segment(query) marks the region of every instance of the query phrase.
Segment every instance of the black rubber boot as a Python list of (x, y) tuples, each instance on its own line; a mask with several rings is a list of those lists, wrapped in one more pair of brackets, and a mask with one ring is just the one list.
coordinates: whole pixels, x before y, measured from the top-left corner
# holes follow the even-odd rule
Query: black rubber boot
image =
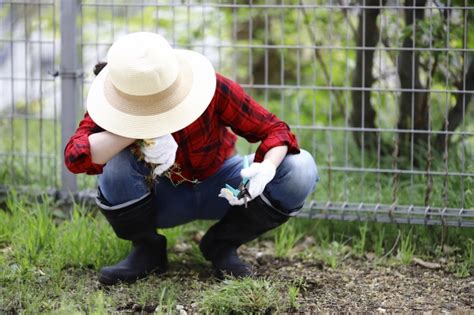
[(213, 225), (203, 237), (200, 243), (200, 248), (204, 256), (207, 260), (211, 261), (218, 277), (222, 278), (225, 275), (230, 275), (236, 277), (243, 277), (250, 276), (253, 272), (251, 266), (241, 261), (237, 254), (237, 247), (252, 240), (264, 233), (279, 226), (288, 220), (289, 216), (285, 213), (276, 209), (266, 204), (259, 196), (248, 203), (248, 207), (242, 206), (233, 206), (220, 221)]
[(119, 209), (108, 210), (103, 206), (105, 202), (99, 191), (98, 204), (101, 211), (113, 228), (118, 237), (133, 242), (133, 250), (126, 258), (115, 265), (104, 267), (100, 270), (99, 280), (102, 284), (111, 285), (120, 281), (130, 283), (142, 278), (153, 272), (161, 273), (166, 271), (168, 265), (166, 245), (167, 246), (166, 238), (162, 235), (157, 234), (156, 230), (153, 224), (152, 194), (135, 203)]

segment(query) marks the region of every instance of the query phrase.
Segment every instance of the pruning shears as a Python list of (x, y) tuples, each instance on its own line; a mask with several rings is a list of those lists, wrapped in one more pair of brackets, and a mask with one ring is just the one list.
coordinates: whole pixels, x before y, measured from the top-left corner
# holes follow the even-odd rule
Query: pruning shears
[[(245, 208), (247, 208), (247, 200), (251, 198), (251, 196), (248, 190), (249, 182), (249, 178), (244, 176), (241, 182), (238, 187), (239, 188), (235, 188), (228, 184), (226, 184), (226, 189), (227, 189), (232, 193), (234, 197), (235, 197), (239, 199), (245, 198), (244, 199)], [(247, 156), (244, 156), (243, 163), (243, 167), (244, 169), (249, 167), (249, 162)]]

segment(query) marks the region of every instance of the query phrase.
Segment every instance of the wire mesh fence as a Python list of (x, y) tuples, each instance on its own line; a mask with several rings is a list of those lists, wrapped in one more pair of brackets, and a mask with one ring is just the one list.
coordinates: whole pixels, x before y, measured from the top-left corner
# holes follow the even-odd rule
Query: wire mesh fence
[[(60, 188), (62, 183), (81, 191), (95, 186), (94, 177), (73, 176), (61, 171), (61, 145), (75, 128), (73, 122), (82, 117), (87, 92), (93, 79), (92, 68), (97, 61), (105, 61), (108, 47), (121, 35), (137, 31), (150, 31), (163, 34), (174, 47), (199, 51), (210, 59), (218, 72), (239, 82), (253, 98), (287, 122), (298, 136), (301, 146), (312, 153), (318, 164), (321, 181), (300, 216), (349, 220), (373, 220), (388, 222), (474, 226), (474, 138), (472, 95), (474, 88), (474, 33), (469, 31), (474, 25), (474, 6), (467, 0), (368, 0), (286, 1), (282, 0), (158, 1), (95, 0), (57, 1), (3, 1), (1, 5), (0, 54), (1, 83), (4, 97), (0, 101), (0, 125), (2, 137), (0, 149), (2, 183), (7, 187), (32, 186)], [(239, 151), (244, 154), (255, 150), (255, 146), (240, 142)], [(63, 83), (69, 84), (69, 92), (65, 92)]]

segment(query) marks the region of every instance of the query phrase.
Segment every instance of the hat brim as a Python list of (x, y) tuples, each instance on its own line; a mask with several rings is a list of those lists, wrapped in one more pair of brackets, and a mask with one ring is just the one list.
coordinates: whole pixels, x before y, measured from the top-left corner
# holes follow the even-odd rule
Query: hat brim
[(181, 102), (169, 110), (153, 115), (142, 115), (136, 116), (119, 110), (108, 101), (104, 93), (104, 84), (108, 74), (108, 67), (104, 68), (94, 80), (90, 88), (87, 99), (87, 110), (90, 116), (95, 123), (102, 128), (112, 133), (125, 137), (139, 139), (147, 139), (157, 137), (177, 131), (186, 127), (196, 120), (206, 109), (214, 96), (216, 85), (216, 78), (215, 71), (211, 63), (205, 56), (193, 51), (174, 49), (179, 60), (185, 60), (189, 66), (191, 70), (193, 78), (191, 87), (188, 93)]

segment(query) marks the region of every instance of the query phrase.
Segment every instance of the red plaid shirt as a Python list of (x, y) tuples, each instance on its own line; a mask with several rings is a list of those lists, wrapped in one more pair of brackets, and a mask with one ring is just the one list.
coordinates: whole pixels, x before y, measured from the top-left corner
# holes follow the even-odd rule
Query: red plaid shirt
[[(268, 150), (277, 146), (286, 145), (290, 154), (299, 153), (299, 146), (295, 136), (286, 124), (264, 108), (244, 92), (241, 86), (229, 79), (217, 74), (217, 83), (215, 95), (204, 113), (190, 125), (172, 134), (178, 145), (175, 167), (178, 167), (183, 177), (190, 180), (203, 180), (215, 173), (227, 158), (233, 153), (236, 140), (236, 134), (241, 136), (251, 143), (261, 141), (255, 155), (255, 162), (261, 162)], [(89, 139), (90, 134), (103, 131), (86, 113), (74, 135), (70, 138), (65, 150), (65, 162), (68, 169), (74, 173), (100, 174), (105, 166), (92, 163)], [(233, 134), (227, 127), (231, 127)]]

